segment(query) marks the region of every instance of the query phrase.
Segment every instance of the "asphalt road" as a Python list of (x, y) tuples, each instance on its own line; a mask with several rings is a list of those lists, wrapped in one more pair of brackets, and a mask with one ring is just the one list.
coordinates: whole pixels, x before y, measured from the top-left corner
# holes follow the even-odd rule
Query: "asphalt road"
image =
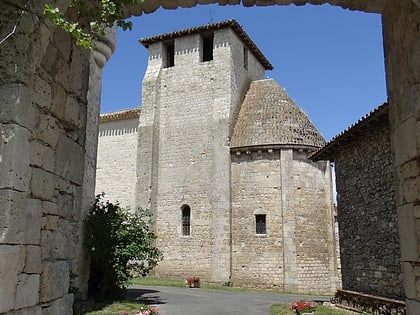
[(129, 287), (128, 294), (128, 298), (142, 301), (149, 305), (156, 306), (159, 310), (159, 315), (209, 315), (242, 314), (265, 315), (270, 314), (270, 305), (277, 303), (288, 303), (297, 298), (305, 298), (317, 301), (328, 301), (330, 297), (322, 296), (312, 296), (271, 293), (244, 291), (218, 290), (212, 290), (199, 288), (156, 287), (137, 285)]

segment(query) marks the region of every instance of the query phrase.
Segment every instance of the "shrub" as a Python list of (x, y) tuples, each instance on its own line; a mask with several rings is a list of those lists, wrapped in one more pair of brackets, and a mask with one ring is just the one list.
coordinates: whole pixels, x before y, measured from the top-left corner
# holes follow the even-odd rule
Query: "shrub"
[(91, 261), (90, 265), (89, 296), (98, 300), (120, 297), (124, 291), (132, 274), (147, 275), (157, 264), (162, 258), (162, 254), (154, 245), (156, 235), (150, 230), (151, 222), (151, 214), (146, 210), (141, 209), (131, 212), (121, 208), (118, 203), (114, 204), (104, 200), (104, 194), (96, 196), (94, 204), (90, 209), (86, 221), (86, 245), (90, 254)]

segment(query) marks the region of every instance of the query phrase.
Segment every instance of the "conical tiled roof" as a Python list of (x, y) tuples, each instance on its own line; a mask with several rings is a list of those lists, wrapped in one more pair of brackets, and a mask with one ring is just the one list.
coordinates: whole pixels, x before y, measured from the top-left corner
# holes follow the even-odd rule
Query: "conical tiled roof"
[(234, 127), (231, 139), (231, 148), (258, 146), (277, 145), (305, 146), (318, 147), (324, 146), (326, 142), (320, 133), (314, 126), (307, 116), (276, 82), (272, 79), (266, 79), (252, 82), (243, 102)]

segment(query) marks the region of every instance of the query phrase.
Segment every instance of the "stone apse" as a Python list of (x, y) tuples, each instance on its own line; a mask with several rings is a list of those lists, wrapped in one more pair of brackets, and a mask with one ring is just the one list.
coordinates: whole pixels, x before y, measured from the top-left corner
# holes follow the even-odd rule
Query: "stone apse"
[[(102, 68), (114, 49), (115, 34), (111, 32), (96, 43), (92, 52), (76, 47), (69, 36), (52, 25), (42, 13), (46, 0), (2, 0), (0, 6), (0, 228), (0, 314), (71, 314), (74, 300), (86, 299), (88, 270), (82, 244), (82, 220), (93, 198), (95, 177), (95, 167)], [(173, 9), (211, 3), (251, 6), (258, 5), (321, 4), (325, 3), (355, 10), (382, 14), (387, 87), (390, 108), (391, 142), (394, 161), (394, 173), (396, 180), (396, 198), (401, 246), (401, 262), (404, 278), (405, 301), (408, 315), (418, 315), (420, 311), (420, 0), (275, 0), (221, 0), (147, 0), (140, 4), (132, 4), (126, 8), (126, 16), (152, 13), (159, 7)], [(59, 0), (57, 4), (64, 12), (71, 0)]]

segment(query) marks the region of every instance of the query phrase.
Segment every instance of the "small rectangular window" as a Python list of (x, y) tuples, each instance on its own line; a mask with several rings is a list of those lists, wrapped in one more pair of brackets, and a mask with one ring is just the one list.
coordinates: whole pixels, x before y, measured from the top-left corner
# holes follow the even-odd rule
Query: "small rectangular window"
[(256, 223), (256, 234), (266, 234), (266, 215), (264, 214), (262, 215), (255, 215)]
[(174, 65), (175, 51), (175, 47), (174, 42), (170, 42), (165, 44), (165, 52), (166, 56), (164, 67), (166, 68), (175, 66)]
[(214, 39), (214, 35), (212, 34), (208, 34), (202, 37), (202, 61), (204, 62), (213, 60), (213, 53)]
[(191, 210), (189, 206), (188, 205), (184, 205), (182, 208), (182, 236), (190, 236), (190, 218)]
[(243, 50), (243, 60), (244, 68), (248, 70), (248, 51), (247, 47), (244, 47)]

